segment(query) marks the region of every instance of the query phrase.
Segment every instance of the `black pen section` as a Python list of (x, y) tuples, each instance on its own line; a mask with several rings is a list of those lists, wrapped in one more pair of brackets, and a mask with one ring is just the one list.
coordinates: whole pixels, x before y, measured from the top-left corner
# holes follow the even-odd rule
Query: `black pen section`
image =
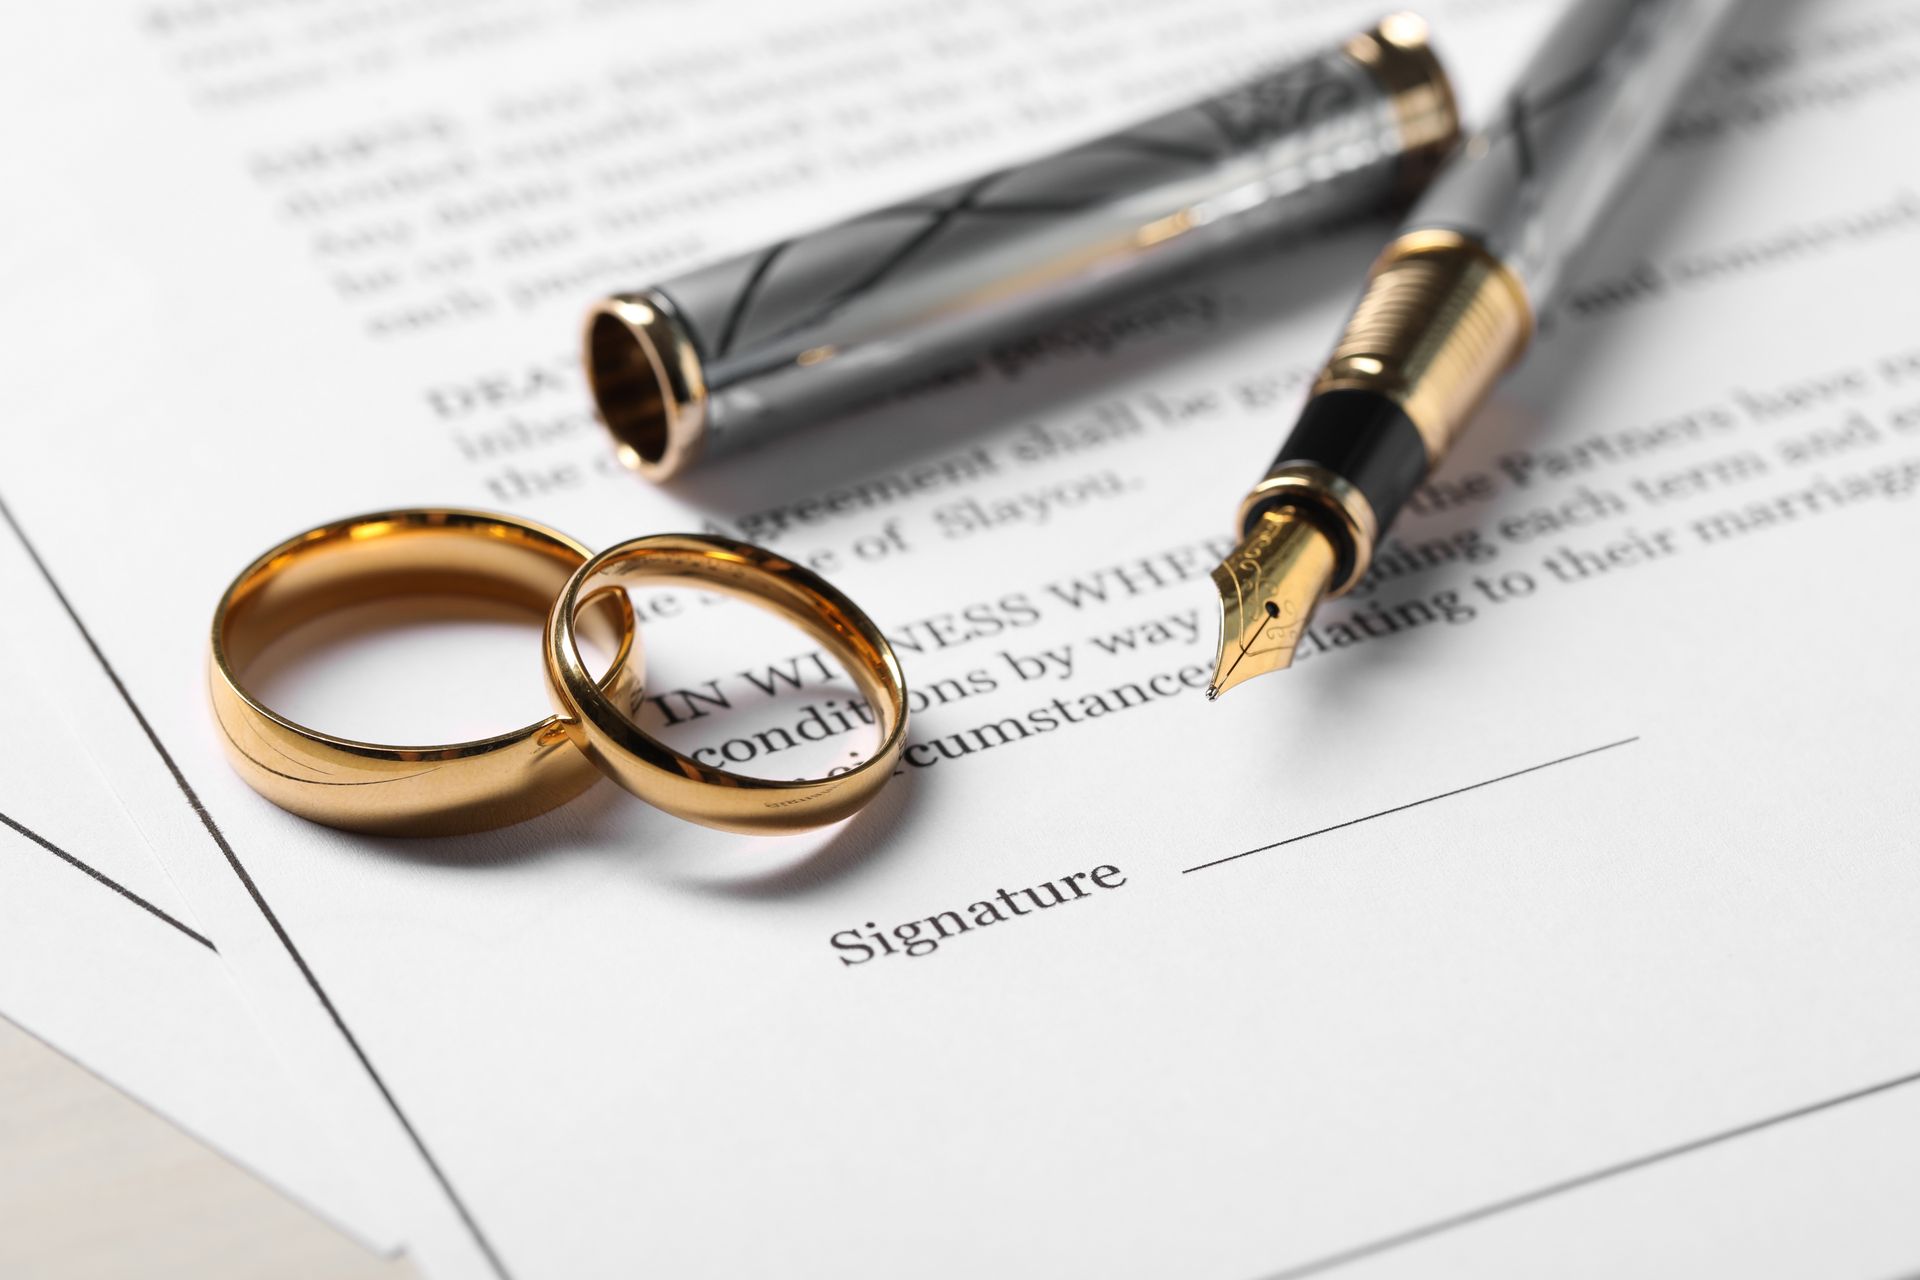
[[(1400, 405), (1389, 396), (1369, 390), (1341, 389), (1321, 393), (1308, 401), (1269, 474), (1305, 464), (1316, 465), (1346, 480), (1363, 495), (1371, 507), (1379, 533), (1384, 533), (1402, 506), (1428, 474), (1428, 458), (1423, 438)], [(1248, 505), (1243, 515), (1243, 534), (1253, 528), (1265, 512), (1300, 501), (1297, 494), (1280, 491)]]

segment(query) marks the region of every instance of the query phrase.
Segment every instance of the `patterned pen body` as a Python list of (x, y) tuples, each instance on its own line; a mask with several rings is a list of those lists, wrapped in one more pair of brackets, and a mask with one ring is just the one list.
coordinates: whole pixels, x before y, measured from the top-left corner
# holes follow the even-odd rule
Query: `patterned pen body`
[[(1525, 67), (1499, 109), (1431, 182), (1399, 235), (1386, 247), (1294, 430), (1242, 513), (1243, 535), (1269, 510), (1310, 500), (1334, 508), (1341, 530), (1358, 530), (1335, 588), (1349, 587), (1404, 502), (1445, 455), (1497, 381), (1518, 361), (1566, 275), (1644, 158), (1684, 87), (1742, 0), (1586, 0), (1567, 9)], [(1333, 483), (1302, 481), (1313, 473), (1343, 482), (1341, 501), (1332, 500)]]
[(1363, 582), (1372, 553), (1405, 503), (1445, 455), (1500, 378), (1519, 360), (1576, 255), (1600, 227), (1705, 52), (1742, 0), (1585, 0), (1564, 10), (1494, 116), (1452, 157), (1375, 263), (1363, 291), (1275, 461), (1240, 508), (1240, 544), (1213, 572), (1221, 609), (1221, 640), (1210, 697), (1290, 664), (1318, 604)]
[(627, 463), (651, 479), (666, 479), (693, 464), (793, 430), (887, 393), (941, 365), (1182, 269), (1231, 256), (1236, 247), (1382, 208), (1418, 184), (1452, 143), (1458, 128), (1451, 94), (1418, 20), (1400, 15), (1334, 49), (1112, 135), (695, 270), (650, 288), (605, 299), (587, 317), (584, 359), (598, 406)]

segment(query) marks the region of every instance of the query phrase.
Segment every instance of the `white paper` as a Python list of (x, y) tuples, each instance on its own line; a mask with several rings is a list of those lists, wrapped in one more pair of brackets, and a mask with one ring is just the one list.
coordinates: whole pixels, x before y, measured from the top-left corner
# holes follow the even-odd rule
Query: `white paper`
[[(310, 1094), (293, 1086), (203, 926), (159, 863), (58, 703), (38, 656), (81, 649), (85, 642), (49, 592), (11, 528), (0, 522), (0, 590), (10, 605), (0, 622), (0, 701), (9, 730), (0, 741), (0, 1013), (374, 1249), (395, 1248), (400, 1230), (349, 1169), (310, 1107)], [(107, 682), (89, 657), (57, 666), (89, 691)]]
[(1800, 1116), (1728, 1141), (1520, 1205), (1503, 1206), (1478, 1221), (1444, 1220), (1409, 1228), (1433, 1234), (1338, 1264), (1347, 1280), (1395, 1280), (1438, 1275), (1597, 1277), (1628, 1275), (1823, 1275), (1888, 1276), (1910, 1274), (1914, 1251), (1911, 1231), (1898, 1227), (1910, 1218), (1916, 1158), (1908, 1138), (1920, 1122), (1920, 1092), (1902, 1085), (1813, 1116)]
[[(1896, 71), (1920, 37), (1910, 6), (1855, 3), (1754, 9), (1593, 253), (1569, 305), (1397, 533), (1412, 548), (1480, 532), (1491, 559), (1453, 559), (1326, 610), (1301, 665), (1207, 706), (1180, 673), (1211, 660), (1210, 566), (1242, 490), (1265, 466), (1383, 228), (1369, 225), (997, 355), (971, 385), (901, 403), (663, 492), (618, 472), (585, 414), (568, 335), (589, 296), (1139, 114), (1289, 38), (1318, 38), (1370, 14), (1336, 5), (1295, 21), (1256, 4), (1030, 15), (996, 6), (663, 20), (651, 9), (507, 7), (451, 50), (433, 15), (313, 31), (293, 12), (210, 35), (63, 21), (8, 81), (69, 109), (25, 160), (84, 262), (50, 261), (20, 340), (44, 357), (15, 384), (43, 416), (0, 444), (11, 502), (230, 847), (222, 851), (142, 744), (125, 741), (108, 768), (309, 1090), (378, 1177), (433, 1274), (1256, 1274), (1323, 1270), (1360, 1248), (1619, 1165), (1601, 1196), (1646, 1175), (1710, 1200), (1675, 1150), (1920, 1070), (1909, 987), (1916, 951), (1912, 542), (1920, 433), (1913, 158), (1894, 144), (1916, 92)], [(276, 538), (361, 509), (454, 501), (508, 507), (596, 543), (707, 521), (812, 559), (899, 639), (910, 683), (942, 704), (915, 717), (913, 763), (870, 811), (835, 833), (764, 842), (685, 827), (605, 786), (549, 818), (473, 839), (416, 843), (351, 838), (302, 823), (252, 795), (221, 761), (199, 681), (206, 614), (233, 572)], [(753, 742), (844, 695), (824, 684), (767, 704), (739, 672), (803, 654), (732, 607), (647, 624), (651, 689), (719, 685), (739, 714), (682, 726), (684, 746)], [(1431, 12), (1470, 103), (1484, 103), (1550, 13), (1540, 6), (1458, 3)], [(1050, 884), (1087, 895), (949, 937), (932, 954), (860, 956), (849, 938)], [(1910, 1108), (1853, 1125), (1845, 1103), (1775, 1127), (1911, 1180)], [(1623, 1211), (1677, 1257), (1789, 1273), (1683, 1215)], [(450, 134), (475, 167), (442, 173), (452, 205), (418, 193), (319, 228), (311, 210), (395, 190), (396, 150), (418, 184)], [(529, 152), (529, 121), (592, 156), (560, 167), (580, 185), (545, 196), (488, 166)], [(1898, 1256), (1908, 1193), (1844, 1219), (1848, 1265)], [(65, 85), (80, 52), (115, 71), (115, 93), (84, 100)], [(1529, 1209), (1482, 1219), (1523, 1271)], [(849, 131), (767, 138), (801, 103)], [(798, 501), (845, 490), (851, 514), (808, 520)], [(1565, 549), (1623, 566), (1582, 575)], [(816, 767), (796, 749), (754, 763)]]

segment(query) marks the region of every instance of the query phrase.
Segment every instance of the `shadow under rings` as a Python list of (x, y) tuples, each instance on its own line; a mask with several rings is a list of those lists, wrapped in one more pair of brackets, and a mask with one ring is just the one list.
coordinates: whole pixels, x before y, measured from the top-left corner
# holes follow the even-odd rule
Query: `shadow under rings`
[(863, 810), (841, 824), (787, 837), (734, 837), (769, 847), (776, 855), (770, 859), (753, 858), (753, 847), (740, 848), (737, 860), (717, 851), (711, 861), (680, 879), (681, 885), (698, 891), (732, 898), (769, 900), (797, 897), (841, 880), (878, 862), (898, 842), (894, 839), (915, 800), (916, 785), (910, 775), (920, 772), (900, 763), (893, 778)]
[(906, 775), (916, 772), (902, 764), (876, 798), (855, 816), (839, 824), (786, 836), (751, 836), (708, 830), (655, 809), (606, 779), (570, 803), (525, 823), (464, 836), (413, 838), (354, 836), (355, 842), (386, 857), (430, 867), (472, 871), (503, 868), (569, 852), (624, 861), (647, 858), (663, 839), (675, 837), (674, 866), (655, 881), (658, 888), (677, 887), (736, 898), (767, 899), (797, 896), (840, 879), (884, 855), (911, 804), (914, 787)]

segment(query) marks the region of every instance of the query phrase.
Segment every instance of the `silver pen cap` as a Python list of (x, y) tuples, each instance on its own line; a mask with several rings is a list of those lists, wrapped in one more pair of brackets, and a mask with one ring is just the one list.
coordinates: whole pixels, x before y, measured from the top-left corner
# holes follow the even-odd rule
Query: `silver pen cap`
[(1177, 272), (1229, 259), (1238, 251), (1391, 206), (1418, 189), (1458, 138), (1458, 118), (1450, 86), (1418, 17), (1401, 13), (1336, 47), (1113, 134), (694, 270), (642, 290), (601, 299), (585, 319), (584, 358), (589, 385), (623, 462), (654, 481), (869, 402), (955, 361)]

